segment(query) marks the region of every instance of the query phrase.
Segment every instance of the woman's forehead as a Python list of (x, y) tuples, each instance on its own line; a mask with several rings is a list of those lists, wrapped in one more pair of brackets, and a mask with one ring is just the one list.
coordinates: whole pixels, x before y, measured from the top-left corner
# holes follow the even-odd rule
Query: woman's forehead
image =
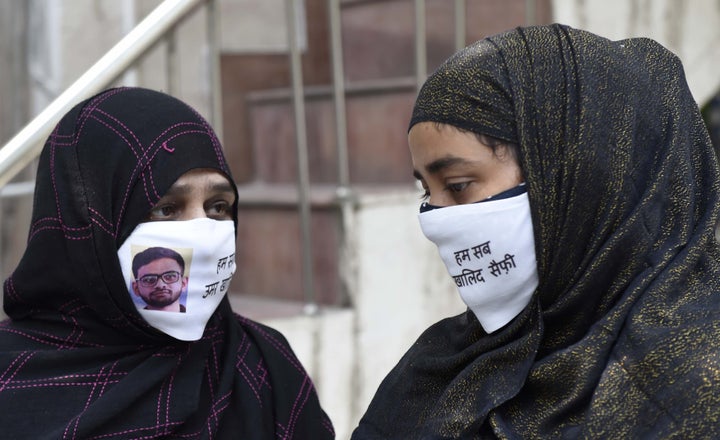
[(177, 194), (191, 192), (200, 189), (210, 189), (220, 191), (233, 191), (233, 187), (232, 183), (227, 176), (218, 170), (205, 168), (191, 170), (181, 175), (172, 185), (167, 192)]

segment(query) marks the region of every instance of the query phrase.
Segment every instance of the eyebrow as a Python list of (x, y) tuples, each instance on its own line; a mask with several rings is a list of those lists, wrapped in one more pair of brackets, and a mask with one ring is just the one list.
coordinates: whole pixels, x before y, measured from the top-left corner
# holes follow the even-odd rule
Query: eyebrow
[(229, 192), (234, 194), (234, 190), (232, 185), (227, 181), (222, 181), (224, 182), (218, 182), (211, 185), (210, 185), (209, 189), (216, 192)]
[[(184, 195), (192, 192), (193, 185), (189, 184), (182, 184), (178, 185), (172, 185), (168, 190), (164, 196)], [(215, 192), (223, 192), (234, 193), (232, 185), (227, 181), (220, 182), (215, 182), (207, 186), (209, 190)]]
[[(434, 161), (430, 163), (425, 166), (425, 170), (430, 174), (436, 174), (449, 167), (460, 164), (464, 165), (472, 163), (464, 158), (453, 156), (445, 156)], [(418, 180), (422, 180), (422, 176), (417, 170), (413, 170), (413, 176)]]

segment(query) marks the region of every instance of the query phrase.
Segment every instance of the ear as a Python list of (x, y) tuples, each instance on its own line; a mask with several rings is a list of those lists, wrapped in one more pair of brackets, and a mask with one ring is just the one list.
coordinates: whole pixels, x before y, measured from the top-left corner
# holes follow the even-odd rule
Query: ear
[(132, 284), (132, 288), (133, 292), (135, 295), (140, 297), (140, 294), (138, 286), (136, 281), (133, 281)]
[(186, 276), (187, 277), (182, 277), (182, 290), (185, 290), (187, 286), (188, 282), (188, 277)]

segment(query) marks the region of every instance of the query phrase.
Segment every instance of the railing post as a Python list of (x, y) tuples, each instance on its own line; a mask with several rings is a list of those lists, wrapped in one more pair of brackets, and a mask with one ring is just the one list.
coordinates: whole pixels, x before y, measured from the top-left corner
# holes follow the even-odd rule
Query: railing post
[(296, 21), (297, 13), (295, 5), (296, 0), (286, 0), (287, 26), (291, 72), (296, 138), (296, 143), (298, 166), (298, 187), (301, 242), (301, 259), (303, 279), (303, 292), (305, 300), (305, 311), (309, 314), (314, 314), (317, 308), (314, 287), (313, 272), (311, 230), (311, 216), (309, 194), (310, 190), (307, 146), (306, 123), (302, 69), (299, 45), (297, 39)]
[(536, 0), (525, 0), (525, 25), (530, 26), (535, 25), (537, 20), (536, 15), (537, 15), (536, 6)]
[(348, 189), (349, 185), (349, 165), (347, 139), (347, 130), (345, 96), (345, 88), (342, 45), (340, 8), (340, 0), (328, 0), (329, 12), (331, 52), (334, 108), (335, 109), (336, 127), (338, 178), (338, 184), (340, 188)]
[(417, 88), (418, 93), (427, 76), (427, 64), (426, 41), (426, 25), (425, 4), (425, 0), (415, 0), (415, 59), (416, 65), (415, 65)]
[(466, 5), (466, 0), (455, 0), (454, 15), (455, 28), (454, 29), (455, 50), (458, 51), (462, 49), (466, 46), (466, 21), (465, 17)]
[(170, 95), (177, 96), (180, 92), (181, 89), (179, 71), (180, 73), (180, 66), (177, 48), (177, 27), (173, 27), (168, 33), (165, 38), (166, 59), (165, 68), (167, 90)]
[(337, 164), (338, 176), (337, 180), (336, 197), (339, 209), (339, 260), (338, 275), (343, 303), (352, 304), (353, 300), (353, 288), (355, 284), (352, 279), (352, 271), (350, 265), (350, 253), (349, 232), (352, 226), (352, 193), (350, 180), (346, 109), (345, 92), (346, 94), (343, 60), (340, 0), (328, 0), (332, 68), (333, 94), (335, 117)]
[(207, 64), (209, 69), (208, 75), (210, 102), (210, 117), (211, 123), (222, 145), (223, 137), (223, 124), (222, 109), (221, 58), (220, 24), (217, 0), (209, 0), (207, 4), (206, 13), (207, 22), (208, 58)]

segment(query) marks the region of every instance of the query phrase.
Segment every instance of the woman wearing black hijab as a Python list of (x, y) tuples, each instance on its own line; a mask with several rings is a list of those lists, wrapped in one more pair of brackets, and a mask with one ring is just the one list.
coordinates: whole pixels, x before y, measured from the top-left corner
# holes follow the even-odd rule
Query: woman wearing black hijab
[[(32, 222), (26, 251), (16, 270), (4, 284), (4, 307), (10, 319), (0, 324), (0, 408), (3, 438), (52, 439), (125, 439), (129, 438), (244, 439), (333, 439), (333, 428), (319, 404), (313, 384), (281, 333), (233, 313), (225, 295), (234, 267), (235, 226), (238, 220), (236, 190), (218, 140), (209, 125), (192, 108), (165, 94), (139, 88), (120, 88), (105, 91), (71, 109), (56, 127), (46, 143), (39, 161)], [(167, 258), (138, 263), (131, 269), (133, 255), (150, 246), (168, 247), (182, 254), (183, 267)], [(182, 311), (147, 310), (143, 301), (181, 301)], [(181, 298), (166, 299), (173, 285), (183, 287)], [(140, 298), (140, 286), (153, 291), (154, 299)]]
[(680, 60), (649, 38), (612, 41), (561, 25), (517, 29), (475, 43), (450, 58), (426, 81), (417, 99), (410, 124), (409, 141), (414, 168), (429, 197), (419, 216), (423, 231), (436, 245), (469, 310), (437, 323), (425, 331), (384, 380), (352, 439), (551, 438), (717, 438), (720, 433), (720, 256), (714, 234), (720, 206), (718, 162), (696, 104), (688, 90)]

